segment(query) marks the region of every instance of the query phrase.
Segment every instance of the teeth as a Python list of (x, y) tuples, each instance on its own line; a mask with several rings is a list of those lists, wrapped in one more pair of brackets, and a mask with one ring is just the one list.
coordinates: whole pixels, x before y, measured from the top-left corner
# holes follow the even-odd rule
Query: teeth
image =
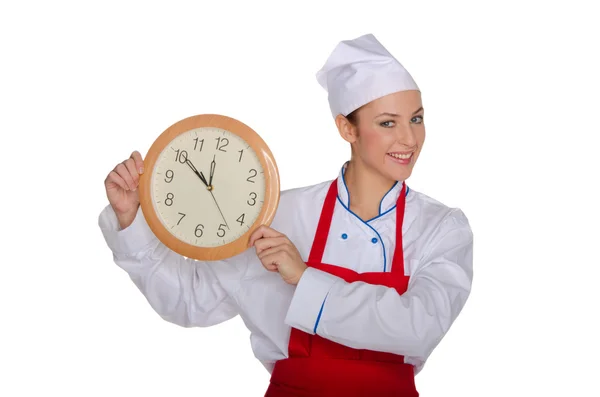
[(389, 153), (390, 156), (400, 159), (409, 159), (412, 154), (413, 153), (405, 154), (395, 154)]

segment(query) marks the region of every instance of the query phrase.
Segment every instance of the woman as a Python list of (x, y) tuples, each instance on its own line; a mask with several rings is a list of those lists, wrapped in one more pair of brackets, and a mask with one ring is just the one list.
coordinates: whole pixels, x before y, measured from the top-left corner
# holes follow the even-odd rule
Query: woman
[(246, 252), (219, 263), (205, 263), (187, 259), (169, 250), (152, 234), (141, 212), (136, 188), (143, 163), (138, 151), (110, 172), (105, 182), (109, 203), (98, 220), (116, 263), (128, 273), (154, 309), (166, 320), (182, 326), (210, 326), (240, 315), (251, 332), (251, 344), (256, 356), (272, 375), (266, 396), (368, 395), (419, 396), (413, 379), (463, 308), (469, 294), (472, 280), (472, 231), (462, 210), (449, 207), (405, 185), (424, 144), (425, 132), (420, 91), (408, 71), (370, 34), (338, 44), (316, 78), (328, 92), (331, 111), (341, 137), (351, 144), (352, 158), (342, 166), (338, 178), (310, 186), (282, 191), (277, 213), (270, 227), (262, 226), (252, 234)]

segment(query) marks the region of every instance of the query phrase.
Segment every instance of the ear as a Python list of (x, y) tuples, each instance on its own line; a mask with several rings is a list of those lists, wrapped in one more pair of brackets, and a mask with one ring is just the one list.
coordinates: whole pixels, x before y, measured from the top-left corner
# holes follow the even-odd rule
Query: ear
[(352, 124), (348, 119), (341, 114), (340, 114), (335, 117), (335, 122), (341, 137), (348, 142), (352, 144), (357, 141), (358, 135), (358, 131), (357, 127)]

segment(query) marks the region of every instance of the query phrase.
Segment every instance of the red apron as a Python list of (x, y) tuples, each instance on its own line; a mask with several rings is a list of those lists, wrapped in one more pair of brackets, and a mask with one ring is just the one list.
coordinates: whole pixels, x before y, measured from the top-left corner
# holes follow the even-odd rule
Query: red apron
[[(404, 357), (390, 353), (350, 348), (319, 336), (309, 334), (292, 327), (288, 349), (289, 358), (278, 361), (275, 365), (265, 397), (300, 396), (382, 396), (419, 397), (415, 387), (413, 366), (404, 362)], [(410, 278), (404, 275), (404, 264), (402, 238), (402, 225), (404, 217), (406, 187), (404, 183), (397, 203), (396, 214), (396, 243), (391, 272), (376, 272), (358, 273), (352, 270), (321, 262), (329, 232), (337, 197), (337, 181), (333, 181), (326, 197), (307, 265), (340, 277), (349, 282), (360, 281), (395, 288), (399, 294), (405, 293)]]

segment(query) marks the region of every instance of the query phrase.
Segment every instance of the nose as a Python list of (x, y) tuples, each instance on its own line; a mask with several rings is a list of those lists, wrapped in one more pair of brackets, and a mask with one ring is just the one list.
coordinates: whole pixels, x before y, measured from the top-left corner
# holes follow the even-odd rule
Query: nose
[(396, 141), (400, 144), (409, 148), (412, 148), (416, 146), (417, 142), (415, 131), (413, 129), (411, 124), (406, 125), (402, 124), (398, 124), (398, 126), (396, 129)]

